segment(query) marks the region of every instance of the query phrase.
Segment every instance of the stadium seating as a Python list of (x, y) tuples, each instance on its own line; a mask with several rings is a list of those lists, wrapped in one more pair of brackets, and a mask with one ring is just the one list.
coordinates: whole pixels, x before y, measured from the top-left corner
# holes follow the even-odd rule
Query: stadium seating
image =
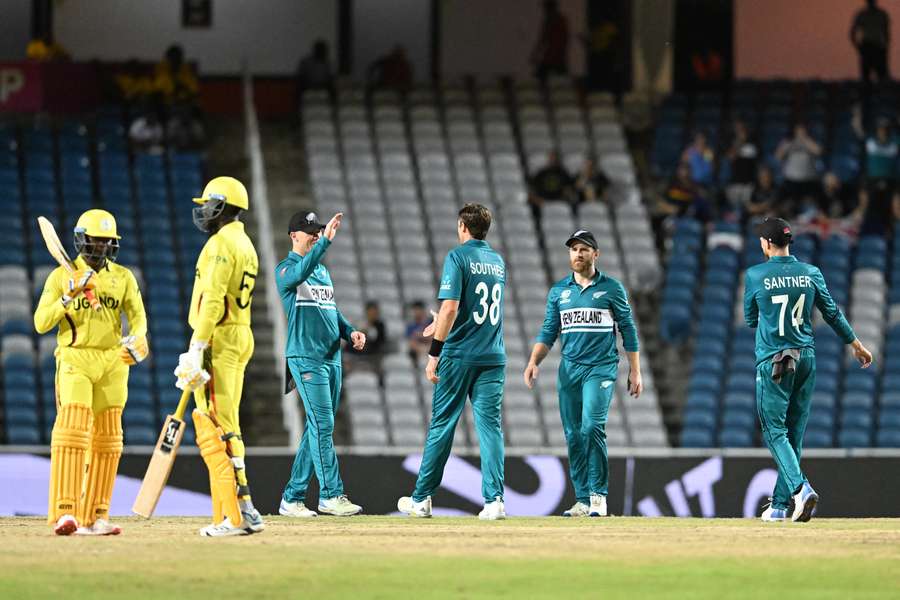
[[(506, 259), (508, 274), (504, 326), (508, 359), (504, 405), (504, 429), (507, 443), (513, 447), (564, 446), (556, 398), (554, 375), (560, 358), (556, 350), (546, 360), (535, 390), (527, 389), (521, 377), (532, 341), (543, 319), (548, 285), (571, 272), (561, 243), (577, 226), (592, 229), (601, 243), (600, 268), (634, 289), (651, 289), (662, 274), (649, 232), (649, 221), (636, 189), (633, 167), (616, 110), (608, 95), (592, 95), (583, 103), (566, 79), (543, 89), (528, 81), (509, 87), (484, 83), (471, 88), (455, 84), (413, 90), (404, 100), (391, 92), (377, 92), (368, 100), (361, 90), (350, 86), (339, 89), (334, 103), (322, 92), (305, 93), (301, 112), (311, 180), (319, 210), (326, 215), (344, 209), (347, 234), (338, 237), (327, 258), (341, 307), (351, 320), (360, 319), (364, 300), (378, 301), (391, 338), (403, 337), (403, 305), (417, 299), (433, 302), (444, 255), (457, 243), (455, 223), (458, 207), (464, 202), (479, 202), (491, 208), (496, 219), (488, 240)], [(353, 443), (366, 446), (421, 446), (430, 416), (430, 386), (405, 353), (391, 353), (383, 360), (384, 388), (371, 373), (355, 371), (346, 377), (345, 386)], [(526, 204), (526, 174), (540, 166), (550, 148), (560, 151), (564, 163), (573, 170), (593, 154), (613, 181), (614, 208), (601, 204), (585, 205), (576, 220), (567, 206), (547, 205), (539, 227)], [(611, 445), (668, 446), (648, 363), (644, 365), (645, 395), (623, 404), (626, 376), (621, 376), (606, 431)], [(472, 410), (465, 408), (455, 443), (477, 446)], [(546, 265), (540, 239), (560, 246), (548, 246)]]
[(2, 363), (3, 436), (7, 443), (25, 444), (48, 443), (56, 410), (54, 384), (56, 342), (54, 334), (36, 336), (31, 316), (47, 276), (55, 266), (33, 221), (41, 214), (53, 222), (65, 246), (73, 253), (72, 228), (80, 213), (95, 206), (105, 208), (114, 214), (122, 240), (118, 262), (133, 269), (140, 283), (150, 324), (151, 358), (131, 369), (128, 406), (124, 414), (126, 444), (154, 444), (164, 416), (176, 403), (177, 392), (172, 384), (173, 359), (187, 342), (183, 313), (194, 277), (193, 266), (204, 236), (192, 225), (189, 200), (202, 189), (204, 157), (196, 153), (172, 153), (165, 155), (130, 154), (125, 133), (125, 114), (115, 106), (102, 108), (97, 115), (80, 120), (64, 120), (50, 123), (37, 119), (33, 123), (0, 127), (0, 153), (4, 153), (0, 167), (0, 192), (15, 209), (0, 222), (0, 234), (8, 243), (0, 253), (0, 268), (5, 284), (0, 292), (0, 352)]

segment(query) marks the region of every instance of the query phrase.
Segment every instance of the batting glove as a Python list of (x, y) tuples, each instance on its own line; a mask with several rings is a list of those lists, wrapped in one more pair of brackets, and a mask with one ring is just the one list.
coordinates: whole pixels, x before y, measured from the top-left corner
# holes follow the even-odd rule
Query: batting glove
[(84, 270), (77, 270), (71, 273), (66, 286), (65, 291), (62, 297), (63, 306), (67, 306), (73, 299), (86, 290), (94, 290), (96, 281), (94, 277), (94, 272), (88, 268)]
[(210, 377), (209, 373), (202, 368), (202, 360), (203, 352), (208, 344), (204, 342), (192, 341), (187, 352), (180, 355), (178, 365), (175, 370), (174, 373), (177, 378), (176, 385), (178, 389), (191, 391), (205, 384), (209, 381)]
[(121, 347), (119, 353), (120, 359), (127, 365), (132, 366), (145, 360), (149, 354), (149, 347), (145, 336), (128, 336), (121, 339)]

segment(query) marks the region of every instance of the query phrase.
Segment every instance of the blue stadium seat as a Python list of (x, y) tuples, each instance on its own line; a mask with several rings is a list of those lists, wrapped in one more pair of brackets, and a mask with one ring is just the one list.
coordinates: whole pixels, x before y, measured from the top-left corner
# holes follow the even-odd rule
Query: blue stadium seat
[(698, 392), (703, 391), (717, 393), (721, 388), (721, 380), (719, 376), (709, 373), (697, 373), (692, 376), (689, 383), (689, 389), (693, 392)]
[(892, 408), (882, 409), (877, 421), (880, 428), (900, 428), (900, 409)]
[(754, 356), (750, 355), (734, 354), (733, 352), (730, 367), (731, 372), (738, 373), (754, 374), (756, 371), (756, 361)]
[(739, 373), (734, 373), (727, 378), (726, 385), (726, 389), (730, 392), (742, 392), (750, 394), (755, 394), (756, 384), (755, 375)]
[(756, 401), (754, 392), (742, 391), (730, 391), (725, 394), (723, 400), (723, 406), (727, 409), (731, 409), (747, 411), (755, 414), (756, 410)]
[(886, 408), (895, 408), (900, 409), (900, 391), (895, 390), (893, 391), (884, 391), (881, 395), (879, 399), (882, 410)]
[(835, 414), (832, 410), (824, 409), (818, 409), (817, 407), (813, 407), (809, 414), (807, 427), (826, 430), (833, 430), (835, 426)]
[(18, 408), (36, 411), (38, 406), (37, 395), (33, 389), (15, 389), (6, 391), (5, 396), (5, 403), (7, 408)]
[(873, 418), (871, 412), (864, 411), (856, 409), (850, 409), (842, 413), (840, 419), (841, 429), (855, 429), (868, 430), (872, 428)]
[(699, 429), (687, 428), (681, 431), (681, 446), (687, 448), (710, 448), (715, 446), (712, 429)]
[(871, 411), (875, 403), (875, 398), (874, 393), (860, 392), (846, 392), (842, 398), (841, 405), (846, 410), (856, 410)]
[(692, 390), (689, 393), (684, 407), (685, 411), (702, 410), (713, 412), (715, 411), (718, 405), (717, 396), (713, 393), (701, 391), (696, 391)]
[(900, 448), (900, 428), (883, 428), (876, 434), (876, 445), (879, 447), (883, 447)]
[(852, 429), (843, 429), (838, 435), (839, 447), (849, 448), (868, 447), (871, 445), (871, 436), (868, 430)]
[(753, 438), (753, 434), (751, 430), (745, 428), (735, 427), (726, 427), (721, 432), (719, 438), (719, 445), (723, 447), (742, 448), (754, 447)]
[(686, 428), (703, 428), (714, 429), (716, 426), (716, 416), (714, 412), (706, 410), (692, 408), (683, 412), (682, 417), (682, 426)]
[(833, 447), (833, 435), (830, 429), (828, 430), (808, 428), (805, 434), (803, 443), (805, 448), (828, 448)]
[(9, 427), (37, 427), (38, 423), (38, 413), (33, 407), (14, 407), (6, 406), (4, 419)]
[(33, 370), (28, 370), (24, 371), (14, 371), (4, 373), (4, 379), (3, 383), (4, 389), (8, 391), (17, 389), (32, 390), (36, 387), (36, 378)]
[(146, 425), (132, 425), (124, 430), (125, 443), (130, 446), (133, 445), (141, 445), (154, 446), (157, 442), (159, 431), (152, 426)]
[(756, 415), (751, 411), (731, 408), (727, 408), (723, 411), (721, 425), (726, 428), (729, 427), (751, 430), (755, 430), (756, 420)]
[(155, 411), (151, 408), (147, 408), (139, 406), (133, 406), (126, 409), (123, 413), (123, 426), (127, 429), (133, 426), (139, 426), (146, 425), (151, 427), (156, 424), (155, 415)]
[(900, 393), (900, 375), (889, 375), (884, 376), (882, 380), (882, 393)]
[(6, 438), (9, 444), (18, 445), (37, 445), (41, 443), (41, 436), (39, 431), (36, 427), (24, 426), (13, 426), (7, 424)]

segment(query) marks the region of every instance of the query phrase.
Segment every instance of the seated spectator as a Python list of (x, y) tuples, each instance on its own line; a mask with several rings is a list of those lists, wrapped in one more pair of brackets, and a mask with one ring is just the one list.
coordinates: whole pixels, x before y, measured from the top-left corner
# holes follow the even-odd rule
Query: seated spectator
[(694, 134), (693, 142), (682, 152), (681, 162), (685, 163), (689, 166), (691, 179), (697, 184), (704, 186), (710, 186), (713, 182), (714, 152), (708, 145), (706, 136), (703, 132), (699, 131)]
[(27, 60), (39, 62), (62, 61), (71, 59), (68, 52), (59, 44), (54, 41), (51, 34), (44, 34), (29, 41), (26, 47), (26, 56)]
[(610, 181), (601, 170), (597, 169), (593, 160), (586, 159), (574, 182), (574, 189), (577, 195), (575, 201), (579, 204), (586, 202), (605, 201), (607, 200), (606, 194)]
[(370, 89), (393, 89), (403, 94), (411, 88), (413, 80), (413, 68), (406, 55), (405, 48), (397, 44), (390, 53), (374, 61), (368, 68), (366, 78)]
[(178, 150), (186, 150), (199, 149), (204, 145), (205, 137), (205, 130), (198, 106), (182, 103), (173, 107), (169, 118), (166, 124), (166, 139), (170, 148)]
[(822, 153), (822, 148), (808, 133), (805, 124), (797, 123), (794, 127), (792, 137), (782, 141), (776, 151), (775, 156), (782, 164), (782, 172), (784, 181), (782, 187), (782, 210), (778, 212), (788, 219), (794, 214), (802, 202), (812, 200), (814, 201), (819, 190), (819, 177), (816, 163), (817, 159)]
[(348, 370), (360, 367), (373, 371), (379, 376), (380, 381), (382, 377), (382, 360), (387, 348), (386, 326), (380, 316), (380, 308), (377, 302), (370, 301), (365, 304), (366, 323), (360, 329), (366, 336), (366, 343), (362, 350), (356, 350), (350, 343), (346, 346)]
[(143, 102), (142, 107), (138, 115), (129, 126), (128, 137), (135, 152), (154, 154), (161, 154), (164, 150), (165, 131), (164, 126), (164, 118), (162, 112), (162, 107), (158, 101), (148, 99)]
[(564, 168), (556, 151), (548, 152), (547, 164), (535, 173), (531, 180), (529, 199), (535, 218), (540, 221), (540, 208), (545, 202), (554, 201), (564, 201), (573, 204), (573, 181), (571, 176)]
[(425, 336), (424, 332), (426, 328), (432, 321), (428, 317), (425, 303), (420, 300), (410, 303), (410, 320), (407, 324), (405, 333), (407, 341), (409, 355), (411, 360), (417, 368), (420, 363), (420, 358), (427, 356), (431, 343), (431, 336)]
[(751, 187), (757, 179), (757, 165), (759, 153), (759, 149), (754, 139), (752, 139), (748, 128), (742, 120), (735, 120), (732, 142), (726, 154), (731, 167), (730, 185)]
[(761, 218), (768, 216), (774, 216), (778, 202), (778, 192), (775, 186), (773, 173), (770, 168), (766, 166), (762, 166), (758, 170), (756, 177), (756, 181), (750, 194), (744, 203), (744, 211), (746, 216), (752, 219)]
[(331, 91), (333, 88), (334, 78), (329, 56), (329, 48), (327, 42), (320, 39), (315, 42), (309, 55), (303, 58), (299, 64), (296, 77), (297, 81), (298, 99), (302, 97), (303, 92), (307, 90), (323, 89)]
[(168, 105), (177, 102), (194, 102), (199, 92), (199, 84), (191, 66), (185, 62), (183, 49), (178, 45), (173, 45), (168, 48), (162, 61), (156, 65), (154, 75), (154, 87), (156, 91), (162, 94), (163, 98)]
[(114, 78), (115, 83), (121, 96), (126, 102), (137, 101), (142, 101), (152, 96), (154, 91), (154, 80), (147, 68), (138, 61), (133, 59), (128, 61), (115, 73)]
[(839, 218), (851, 212), (854, 207), (853, 194), (850, 186), (845, 186), (839, 178), (833, 172), (828, 172), (823, 176), (822, 188), (822, 192), (819, 198), (819, 206), (821, 211), (830, 218)]
[(675, 218), (687, 216), (693, 217), (705, 222), (710, 219), (710, 209), (705, 190), (691, 179), (690, 166), (682, 161), (678, 166), (672, 179), (667, 185), (655, 207), (654, 213), (651, 220), (655, 235), (658, 248), (663, 249), (665, 240)]

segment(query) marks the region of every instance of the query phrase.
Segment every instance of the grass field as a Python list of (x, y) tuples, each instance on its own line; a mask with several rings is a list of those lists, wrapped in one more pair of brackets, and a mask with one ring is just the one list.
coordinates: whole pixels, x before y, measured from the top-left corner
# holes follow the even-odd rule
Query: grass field
[[(205, 523), (199, 519), (118, 520), (125, 533), (113, 538), (55, 538), (41, 518), (0, 518), (0, 597), (21, 600), (36, 598), (72, 599), (109, 598), (133, 599), (300, 598), (674, 598), (900, 598), (900, 519), (814, 520), (807, 524), (765, 524), (751, 520), (723, 520), (619, 518), (570, 520), (559, 518), (512, 518), (503, 522), (481, 522), (473, 518), (441, 518), (418, 520), (390, 517), (327, 518), (299, 522), (270, 516), (265, 533), (241, 538), (217, 539), (199, 538), (196, 530)], [(214, 572), (229, 574), (220, 584)]]

